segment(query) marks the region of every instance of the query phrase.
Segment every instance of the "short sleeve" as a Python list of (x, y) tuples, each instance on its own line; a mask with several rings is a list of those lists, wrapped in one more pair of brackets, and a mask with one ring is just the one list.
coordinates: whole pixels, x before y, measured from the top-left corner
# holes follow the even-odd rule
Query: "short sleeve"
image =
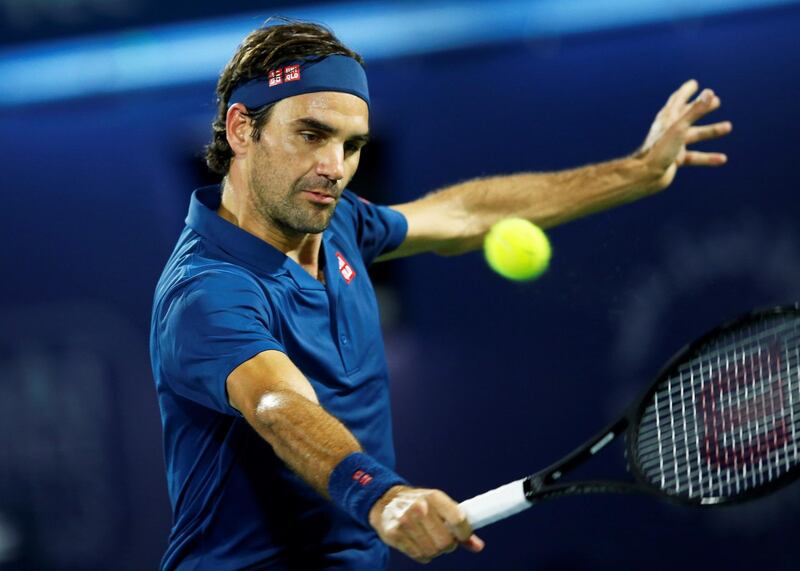
[(286, 351), (270, 331), (271, 313), (265, 295), (250, 277), (228, 270), (206, 270), (176, 286), (164, 300), (156, 323), (159, 354), (164, 383), (181, 396), (225, 414), (240, 415), (229, 403), (226, 388), (227, 377), (234, 369), (260, 352), (272, 349)]
[(402, 243), (406, 236), (408, 227), (405, 217), (399, 212), (388, 207), (373, 204), (361, 198), (349, 191), (345, 191), (344, 198), (352, 206), (356, 224), (356, 239), (366, 265), (370, 264), (379, 256), (395, 249)]

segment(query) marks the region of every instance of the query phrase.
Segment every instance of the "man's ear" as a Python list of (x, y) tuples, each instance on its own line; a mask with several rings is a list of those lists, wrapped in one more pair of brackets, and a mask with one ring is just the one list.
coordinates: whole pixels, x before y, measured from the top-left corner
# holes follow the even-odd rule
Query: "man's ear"
[(229, 107), (226, 116), (226, 137), (234, 155), (246, 154), (252, 140), (250, 135), (251, 131), (251, 124), (250, 120), (245, 114), (247, 110), (243, 104), (239, 103), (235, 103)]

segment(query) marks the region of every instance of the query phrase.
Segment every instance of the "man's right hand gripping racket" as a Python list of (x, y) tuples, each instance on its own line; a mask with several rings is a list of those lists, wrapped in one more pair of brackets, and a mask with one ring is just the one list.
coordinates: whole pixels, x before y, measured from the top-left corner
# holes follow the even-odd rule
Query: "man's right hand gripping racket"
[[(644, 492), (689, 505), (714, 506), (747, 500), (782, 487), (800, 475), (800, 303), (751, 313), (716, 328), (679, 351), (662, 370), (642, 397), (630, 407), (626, 414), (558, 462), (541, 471), (460, 503), (474, 530), (517, 513), (541, 501), (565, 495), (608, 492)], [(563, 481), (564, 477), (625, 432), (627, 441), (627, 460), (634, 481)]]

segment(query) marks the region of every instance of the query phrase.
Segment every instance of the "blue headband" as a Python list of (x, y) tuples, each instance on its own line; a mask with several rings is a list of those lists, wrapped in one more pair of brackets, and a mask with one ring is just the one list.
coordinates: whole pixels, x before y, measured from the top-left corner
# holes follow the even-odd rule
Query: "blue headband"
[(369, 96), (366, 75), (362, 66), (354, 59), (341, 55), (333, 55), (320, 59), (286, 63), (270, 71), (267, 75), (253, 79), (235, 88), (230, 96), (228, 106), (238, 103), (244, 104), (249, 110), (276, 102), (285, 98), (312, 92), (332, 91), (348, 93), (359, 97), (369, 105)]

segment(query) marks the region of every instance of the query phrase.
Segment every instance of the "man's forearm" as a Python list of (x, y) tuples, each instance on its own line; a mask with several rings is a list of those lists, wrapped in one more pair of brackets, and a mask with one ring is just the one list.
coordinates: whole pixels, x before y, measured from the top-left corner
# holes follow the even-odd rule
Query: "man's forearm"
[(641, 161), (631, 156), (620, 159), (561, 171), (545, 173), (525, 173), (496, 177), (465, 183), (466, 206), (476, 219), (475, 224), (484, 224), (484, 230), (500, 219), (510, 216), (524, 217), (545, 229), (586, 215), (641, 198), (655, 190), (658, 176), (648, 172)]
[(450, 232), (450, 239), (438, 241), (440, 245), (435, 251), (444, 254), (455, 254), (479, 248), (483, 237), (495, 222), (511, 216), (525, 218), (545, 228), (634, 200), (658, 190), (660, 173), (649, 171), (643, 161), (635, 156), (552, 173), (525, 173), (476, 179), (450, 186), (429, 195), (418, 201), (421, 208), (427, 208), (431, 215), (448, 221), (445, 226), (440, 226), (442, 232)]
[(413, 202), (393, 207), (405, 215), (409, 222), (408, 238), (401, 248), (380, 259), (387, 259), (428, 251), (446, 255), (459, 254), (480, 248), (483, 238), (495, 222), (513, 216), (527, 219), (544, 228), (548, 228), (583, 216), (635, 200), (665, 187), (667, 183), (662, 178), (664, 173), (650, 168), (638, 155), (563, 171), (544, 173), (525, 173), (478, 178), (443, 188)]
[(324, 496), (328, 497), (328, 480), (332, 471), (345, 456), (361, 450), (358, 441), (341, 422), (329, 414), (319, 405), (292, 391), (275, 391), (264, 396), (259, 403), (254, 414), (249, 415), (248, 421), (256, 430), (272, 447), (280, 459)]

